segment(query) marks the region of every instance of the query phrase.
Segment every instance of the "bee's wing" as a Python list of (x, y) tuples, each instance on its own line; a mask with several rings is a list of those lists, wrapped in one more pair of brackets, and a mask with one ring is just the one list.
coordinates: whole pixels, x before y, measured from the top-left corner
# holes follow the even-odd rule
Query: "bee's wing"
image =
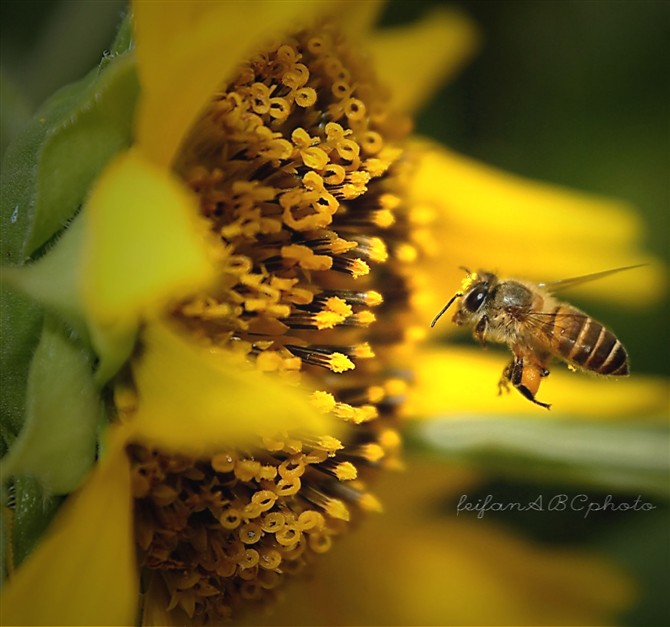
[(576, 308), (571, 308), (567, 311), (558, 313), (550, 312), (526, 312), (523, 317), (523, 330), (521, 334), (525, 345), (534, 349), (547, 352), (561, 359), (567, 360), (561, 347), (561, 342), (576, 342), (578, 336), (572, 331), (576, 328), (581, 329), (585, 322), (590, 317)]
[(538, 284), (539, 286), (544, 288), (553, 293), (565, 289), (603, 278), (615, 273), (645, 266), (646, 264), (639, 264), (637, 265), (627, 266), (590, 274), (582, 276), (576, 277)]

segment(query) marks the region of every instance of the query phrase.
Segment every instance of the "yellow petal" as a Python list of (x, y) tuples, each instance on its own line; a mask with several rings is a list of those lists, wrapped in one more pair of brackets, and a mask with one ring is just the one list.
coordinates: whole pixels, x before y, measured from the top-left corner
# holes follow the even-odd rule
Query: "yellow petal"
[(433, 92), (456, 73), (472, 55), (478, 47), (479, 35), (474, 23), (464, 14), (457, 10), (441, 7), (433, 10), (415, 24), (378, 31), (371, 40), (369, 47), (374, 58), (381, 81), (392, 88), (394, 106), (401, 110), (411, 112), (416, 110), (429, 99)]
[(386, 0), (367, 0), (363, 2), (347, 2), (342, 6), (343, 10), (333, 14), (335, 18), (340, 18), (341, 25), (347, 35), (353, 39), (357, 38), (364, 41), (370, 34), (379, 17), (386, 3)]
[(637, 375), (619, 379), (600, 377), (578, 372), (570, 372), (562, 365), (554, 365), (548, 378), (542, 382), (537, 398), (552, 405), (551, 413), (531, 403), (514, 390), (497, 396), (497, 383), (509, 357), (500, 353), (490, 354), (478, 348), (445, 347), (421, 352), (416, 358), (414, 372), (416, 384), (406, 407), (407, 416), (415, 417), (479, 415), (484, 414), (526, 416), (534, 418), (556, 417), (564, 414), (568, 417), (588, 416), (592, 418), (636, 418), (662, 415), (669, 410), (668, 383), (663, 378)]
[(122, 445), (122, 439), (118, 438), (107, 455), (96, 467), (82, 489), (67, 501), (37, 548), (18, 569), (3, 591), (2, 624), (24, 625), (130, 625), (135, 623), (138, 592), (135, 551), (133, 535), (129, 464)]
[(213, 267), (209, 260), (205, 224), (198, 220), (197, 202), (177, 180), (148, 161), (136, 149), (119, 156), (103, 173), (93, 191), (85, 209), (85, 237), (82, 287), (88, 318), (93, 328), (94, 342), (103, 361), (116, 344), (133, 335), (141, 317), (161, 309), (169, 302), (193, 292), (208, 283), (213, 277)]
[(197, 346), (176, 334), (161, 323), (148, 324), (141, 341), (142, 351), (133, 364), (134, 379), (138, 390), (138, 409), (132, 421), (135, 439), (163, 449), (200, 456), (231, 446), (244, 444), (261, 434), (273, 434), (287, 430), (314, 435), (334, 435), (335, 426), (309, 400), (309, 392), (302, 387), (293, 387), (276, 377), (261, 373), (243, 357), (224, 350)]
[(142, 93), (138, 114), (137, 137), (142, 151), (161, 166), (169, 166), (183, 137), (220, 84), (226, 81), (241, 62), (268, 39), (282, 35), (289, 28), (295, 29), (310, 22), (318, 12), (330, 9), (332, 2), (271, 1), (243, 2), (217, 2), (174, 0), (153, 1), (136, 0), (133, 5), (138, 64)]
[(437, 300), (434, 287), (423, 294), (435, 313), (458, 288), (463, 275), (458, 266), (492, 270), (504, 276), (547, 282), (635, 264), (648, 263), (647, 267), (614, 275), (604, 280), (590, 283), (574, 291), (629, 306), (641, 306), (658, 299), (665, 291), (667, 273), (662, 263), (641, 250), (642, 226), (632, 207), (624, 202), (573, 191), (519, 177), (476, 162), (434, 144), (417, 143), (418, 167), (410, 192), (416, 212), (425, 216), (426, 226), (422, 234), (430, 259), (426, 269), (434, 283), (445, 287)]

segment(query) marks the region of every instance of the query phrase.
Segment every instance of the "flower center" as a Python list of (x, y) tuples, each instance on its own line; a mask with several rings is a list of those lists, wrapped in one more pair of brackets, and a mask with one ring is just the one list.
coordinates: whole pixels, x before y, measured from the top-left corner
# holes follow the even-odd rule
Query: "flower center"
[(176, 169), (200, 199), (200, 206), (220, 244), (223, 277), (218, 288), (184, 303), (173, 313), (176, 323), (198, 340), (244, 353), (259, 369), (292, 382), (306, 377), (320, 391), (313, 394), (313, 403), (348, 423), (345, 437), (311, 440), (289, 435), (260, 439), (257, 451), (225, 451), (205, 461), (173, 456), (135, 446), (129, 450), (133, 461), (138, 543), (144, 566), (160, 578), (170, 597), (169, 609), (180, 608), (190, 617), (215, 622), (251, 600), (268, 600), (284, 576), (296, 573), (326, 550), (357, 513), (381, 508), (365, 482), (375, 469), (398, 465), (397, 413), (406, 385), (398, 367), (398, 350), (412, 341), (411, 298), (413, 250), (410, 226), (401, 194), (402, 141), (410, 126), (387, 109), (388, 96), (365, 63), (354, 54), (337, 31), (325, 25), (262, 51), (240, 67), (236, 77), (218, 92), (182, 148)]

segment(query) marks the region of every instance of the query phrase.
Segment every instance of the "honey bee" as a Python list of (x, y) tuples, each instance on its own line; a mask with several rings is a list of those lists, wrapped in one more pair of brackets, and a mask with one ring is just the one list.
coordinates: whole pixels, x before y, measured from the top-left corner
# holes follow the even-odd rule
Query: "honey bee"
[(492, 272), (484, 271), (473, 273), (462, 267), (467, 274), (461, 285), (461, 290), (454, 295), (432, 321), (432, 328), (455, 300), (460, 299), (452, 321), (456, 324), (473, 328), (473, 336), (484, 346), (489, 341), (508, 345), (514, 356), (504, 369), (498, 385), (498, 393), (509, 390), (510, 383), (526, 398), (536, 404), (549, 409), (551, 405), (535, 399), (541, 382), (549, 374), (548, 365), (554, 357), (565, 361), (570, 369), (582, 369), (606, 376), (625, 376), (629, 374), (628, 355), (622, 344), (613, 333), (602, 324), (571, 305), (554, 299), (553, 292), (640, 266), (630, 266), (548, 283), (536, 283), (514, 279), (501, 279)]

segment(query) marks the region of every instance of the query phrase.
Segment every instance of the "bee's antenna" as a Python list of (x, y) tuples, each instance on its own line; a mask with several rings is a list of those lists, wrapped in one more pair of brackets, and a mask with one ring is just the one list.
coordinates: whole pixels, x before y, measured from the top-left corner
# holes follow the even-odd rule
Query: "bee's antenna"
[(431, 323), (431, 328), (435, 326), (436, 323), (439, 319), (447, 310), (452, 303), (458, 298), (463, 296), (463, 293), (459, 292), (453, 296), (436, 316)]
[(467, 267), (463, 266), (459, 266), (459, 269), (464, 271), (468, 276), (472, 275), (472, 273)]

